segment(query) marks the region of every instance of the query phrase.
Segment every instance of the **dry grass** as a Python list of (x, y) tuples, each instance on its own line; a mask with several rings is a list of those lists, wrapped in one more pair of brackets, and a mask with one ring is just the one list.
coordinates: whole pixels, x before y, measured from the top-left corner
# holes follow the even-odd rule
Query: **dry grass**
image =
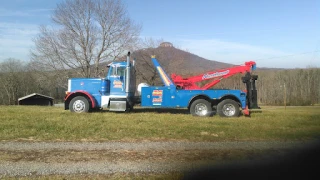
[(184, 174), (176, 172), (172, 172), (174, 173), (163, 174), (147, 173), (117, 173), (105, 175), (94, 175), (90, 174), (76, 175), (60, 175), (40, 176), (31, 176), (27, 177), (11, 178), (9, 177), (4, 179), (12, 180), (14, 179), (25, 180), (73, 180), (84, 179), (105, 180), (105, 179), (112, 180), (128, 180), (132, 179), (139, 180), (160, 180), (164, 179), (171, 180), (175, 180), (182, 179)]

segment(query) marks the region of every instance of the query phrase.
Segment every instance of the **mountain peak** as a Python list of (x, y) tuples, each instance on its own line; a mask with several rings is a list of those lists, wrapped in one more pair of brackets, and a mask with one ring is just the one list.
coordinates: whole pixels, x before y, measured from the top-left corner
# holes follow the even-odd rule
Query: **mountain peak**
[(158, 46), (161, 47), (173, 47), (173, 44), (169, 42), (163, 42)]

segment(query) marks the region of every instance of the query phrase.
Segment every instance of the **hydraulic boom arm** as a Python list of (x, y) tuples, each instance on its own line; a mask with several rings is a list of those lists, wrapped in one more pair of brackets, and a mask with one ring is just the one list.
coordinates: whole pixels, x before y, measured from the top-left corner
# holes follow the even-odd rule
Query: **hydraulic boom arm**
[[(176, 86), (182, 88), (182, 89), (193, 90), (206, 90), (210, 88), (220, 82), (221, 80), (240, 73), (245, 75), (248, 71), (250, 74), (251, 70), (256, 70), (256, 64), (253, 60), (248, 62), (244, 62), (246, 63), (243, 65), (235, 66), (233, 67), (207, 73), (199, 75), (186, 78), (182, 78), (181, 76), (174, 74), (171, 75), (172, 80)], [(207, 80), (210, 80), (208, 79), (212, 79), (214, 80), (210, 82), (201, 87), (199, 87), (196, 83)]]

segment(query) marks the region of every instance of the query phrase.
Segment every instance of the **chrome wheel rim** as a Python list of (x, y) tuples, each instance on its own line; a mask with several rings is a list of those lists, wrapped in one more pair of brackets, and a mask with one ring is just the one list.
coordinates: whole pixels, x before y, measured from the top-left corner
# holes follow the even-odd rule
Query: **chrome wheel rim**
[(202, 103), (200, 103), (196, 105), (195, 108), (195, 114), (199, 116), (204, 116), (208, 113), (208, 109), (206, 105)]
[(223, 106), (222, 110), (223, 114), (227, 116), (231, 116), (235, 115), (236, 111), (236, 109), (234, 105), (230, 104), (227, 104)]
[(73, 106), (73, 110), (76, 112), (83, 112), (85, 108), (85, 103), (83, 101), (79, 100), (78, 100), (74, 102)]

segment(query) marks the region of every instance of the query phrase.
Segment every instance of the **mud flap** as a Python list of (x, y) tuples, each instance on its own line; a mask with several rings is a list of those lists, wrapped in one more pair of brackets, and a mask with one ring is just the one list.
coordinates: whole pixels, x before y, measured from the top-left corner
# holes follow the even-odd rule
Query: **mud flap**
[(248, 106), (246, 106), (246, 108), (242, 110), (242, 113), (246, 116), (250, 116), (250, 114)]

